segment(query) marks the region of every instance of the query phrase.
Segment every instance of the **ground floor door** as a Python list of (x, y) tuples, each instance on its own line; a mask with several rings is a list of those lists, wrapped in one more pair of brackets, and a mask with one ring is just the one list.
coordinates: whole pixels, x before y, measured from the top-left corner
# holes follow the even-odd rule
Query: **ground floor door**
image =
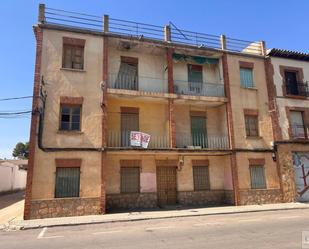
[(161, 167), (157, 167), (157, 187), (158, 201), (158, 205), (162, 207), (162, 206), (171, 205), (175, 205), (177, 201), (177, 190), (176, 171), (176, 167), (166, 166), (159, 166)]
[(298, 201), (307, 202), (309, 201), (309, 152), (294, 152), (293, 155), (293, 161), (295, 176), (295, 182), (298, 194)]

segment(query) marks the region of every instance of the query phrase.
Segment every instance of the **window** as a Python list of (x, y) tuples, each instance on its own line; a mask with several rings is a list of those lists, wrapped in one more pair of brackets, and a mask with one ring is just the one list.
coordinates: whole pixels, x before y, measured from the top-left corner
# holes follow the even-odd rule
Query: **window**
[(253, 69), (251, 68), (244, 68), (240, 67), (240, 74), (241, 86), (245, 88), (252, 88), (254, 87), (253, 76)]
[(251, 165), (250, 168), (251, 186), (252, 189), (265, 189), (266, 187), (265, 174), (264, 170), (264, 166), (256, 165)]
[(209, 170), (208, 166), (193, 166), (193, 171), (194, 189), (195, 191), (202, 190), (209, 190), (210, 188), (209, 174)]
[(55, 198), (75, 197), (79, 197), (80, 187), (80, 168), (78, 167), (69, 168), (65, 167), (66, 168), (57, 167), (56, 170), (56, 179), (55, 194)]
[(290, 121), (292, 134), (294, 138), (304, 138), (306, 137), (305, 132), (305, 127), (304, 123), (303, 112), (301, 111), (290, 111)]
[(284, 71), (284, 73), (286, 88), (287, 94), (294, 95), (299, 95), (299, 91), (298, 78), (298, 73), (295, 71)]
[(137, 58), (125, 57), (121, 57), (121, 61), (119, 70), (115, 84), (115, 88), (119, 89), (138, 90), (138, 60)]
[(84, 47), (79, 45), (63, 44), (63, 63), (62, 68), (81, 69), (81, 71), (84, 67)]
[(61, 105), (61, 113), (60, 130), (70, 130), (68, 131), (80, 130), (80, 124), (81, 110), (81, 106), (77, 105), (78, 106), (66, 105)]
[(251, 136), (255, 137), (259, 136), (258, 127), (258, 116), (254, 115), (245, 115), (245, 120), (246, 136)]
[(206, 118), (207, 117), (199, 116), (191, 116), (191, 127), (192, 145), (195, 146), (201, 146), (202, 148), (206, 148), (208, 144), (207, 137)]
[(121, 146), (124, 147), (129, 147), (130, 145), (130, 135), (131, 131), (139, 131), (139, 109), (137, 108), (123, 107), (121, 109)]
[(200, 65), (194, 65), (188, 64), (188, 77), (189, 91), (191, 91), (195, 93), (200, 93), (202, 89), (203, 77), (203, 67)]
[(138, 193), (140, 190), (140, 171), (139, 167), (121, 167), (121, 193)]

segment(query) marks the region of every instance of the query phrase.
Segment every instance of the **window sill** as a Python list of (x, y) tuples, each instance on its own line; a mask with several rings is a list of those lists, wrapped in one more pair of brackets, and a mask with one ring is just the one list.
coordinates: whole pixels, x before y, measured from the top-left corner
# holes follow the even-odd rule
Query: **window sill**
[(82, 73), (87, 72), (83, 69), (79, 69), (69, 68), (65, 68), (61, 67), (60, 70), (68, 71), (77, 72), (84, 72)]
[(298, 95), (292, 95), (286, 94), (288, 95), (284, 95), (284, 97), (294, 99), (299, 99), (303, 100), (308, 98), (309, 97)]
[(57, 134), (70, 135), (81, 135), (85, 133), (81, 131), (71, 131), (67, 130), (69, 131), (65, 130), (59, 130), (58, 129)]
[(259, 140), (263, 138), (260, 136), (246, 136), (246, 140), (247, 139)]
[(241, 86), (241, 89), (250, 90), (258, 91), (257, 90), (259, 89), (255, 87), (245, 87)]

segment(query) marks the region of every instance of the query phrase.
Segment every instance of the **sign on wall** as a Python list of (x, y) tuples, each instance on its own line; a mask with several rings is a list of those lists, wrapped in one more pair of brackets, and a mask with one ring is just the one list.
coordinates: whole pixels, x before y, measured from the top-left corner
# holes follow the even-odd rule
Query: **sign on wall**
[(294, 153), (293, 154), (293, 161), (295, 176), (295, 182), (297, 190), (297, 192), (299, 196), (298, 200), (301, 201), (309, 201), (309, 153), (300, 152), (296, 152)]

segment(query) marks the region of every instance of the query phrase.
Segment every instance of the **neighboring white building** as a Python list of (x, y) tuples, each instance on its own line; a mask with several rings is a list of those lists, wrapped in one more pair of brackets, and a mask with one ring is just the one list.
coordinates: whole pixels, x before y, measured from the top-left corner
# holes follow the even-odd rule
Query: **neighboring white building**
[(28, 161), (26, 160), (0, 160), (0, 193), (8, 192), (13, 191), (25, 189), (26, 185), (27, 171), (27, 167)]
[(276, 101), (279, 117), (279, 124), (281, 128), (283, 140), (287, 140), (303, 138), (308, 138), (309, 134), (308, 128), (309, 122), (309, 91), (308, 87), (309, 75), (309, 54), (277, 49), (272, 49), (267, 53), (270, 56), (274, 71), (274, 82), (276, 93)]
[[(285, 158), (280, 158), (285, 166), (291, 163), (292, 174), (294, 174), (295, 187), (295, 191), (297, 191), (298, 201), (309, 201), (309, 90), (308, 86), (309, 76), (309, 54), (291, 51), (276, 49), (272, 49), (268, 52), (273, 68), (273, 80), (275, 92), (274, 91), (278, 120), (278, 125), (281, 130), (281, 137), (278, 137), (278, 146), (286, 146), (282, 154), (289, 153), (292, 160)], [(282, 176), (284, 185), (288, 177), (283, 172)]]

